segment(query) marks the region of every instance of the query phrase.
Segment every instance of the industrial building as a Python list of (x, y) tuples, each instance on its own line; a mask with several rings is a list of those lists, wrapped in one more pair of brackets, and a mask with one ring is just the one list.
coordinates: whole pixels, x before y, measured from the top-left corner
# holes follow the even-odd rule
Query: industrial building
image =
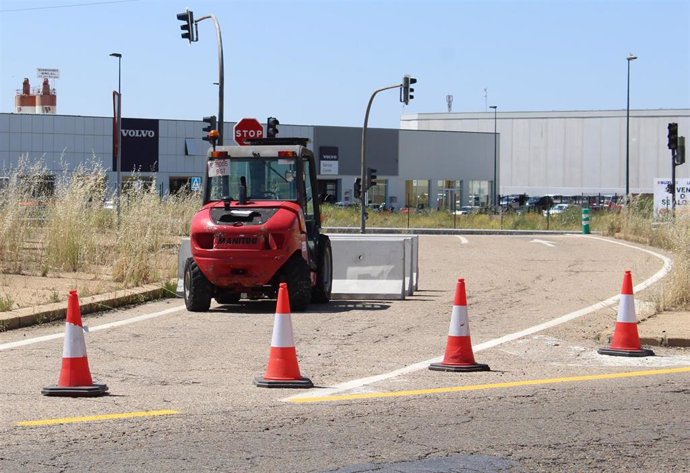
[[(454, 206), (487, 204), (492, 187), (494, 164), (494, 134), (485, 132), (420, 131), (372, 128), (368, 130), (367, 147), (367, 166), (376, 169), (377, 183), (369, 192), (369, 203), (390, 205), (395, 208), (406, 207), (450, 209)], [(24, 158), (30, 162), (40, 161), (44, 164), (47, 182), (64, 172), (73, 172), (80, 163), (97, 162), (106, 172), (109, 187), (113, 189), (117, 181), (113, 140), (113, 118), (27, 113), (1, 113), (0, 118), (0, 177), (8, 176)], [(201, 189), (209, 144), (202, 140), (204, 123), (200, 121), (122, 118), (121, 171), (123, 186), (133, 179), (154, 183), (162, 196), (183, 189)], [(354, 202), (353, 183), (360, 174), (362, 129), (355, 127), (280, 125), (280, 137), (306, 137), (317, 158), (319, 193), (333, 202)], [(234, 123), (224, 123), (224, 137), (231, 137)]]
[[(497, 133), (498, 153), (497, 182), (501, 194), (518, 194), (539, 195), (552, 194), (569, 195), (626, 194), (626, 166), (628, 170), (628, 188), (633, 194), (654, 192), (655, 178), (671, 178), (672, 155), (667, 146), (667, 127), (670, 122), (678, 123), (679, 135), (690, 135), (690, 110), (685, 109), (669, 110), (629, 110), (600, 111), (502, 112), (497, 110), (481, 113), (425, 113), (402, 115), (400, 128), (410, 130), (425, 130)], [(676, 167), (676, 178), (690, 178), (689, 164)]]
[[(630, 110), (602, 111), (502, 112), (495, 110), (482, 113), (423, 113), (402, 115), (399, 129), (368, 129), (367, 166), (376, 170), (376, 185), (368, 192), (368, 203), (400, 207), (451, 209), (466, 205), (491, 206), (498, 195), (523, 194), (534, 196), (552, 194), (567, 196), (613, 194), (624, 195), (627, 187), (633, 194), (654, 192), (657, 179), (671, 177), (671, 154), (667, 147), (667, 125), (676, 122), (681, 136), (687, 134), (690, 127), (690, 110)], [(71, 172), (82, 163), (95, 162), (105, 169), (109, 188), (114, 191), (117, 180), (115, 147), (113, 133), (116, 128), (112, 117), (67, 116), (57, 114), (57, 93), (48, 80), (60, 77), (58, 69), (38, 69), (43, 86), (32, 89), (27, 78), (16, 93), (15, 113), (0, 113), (0, 181), (10, 175), (22, 160), (43, 163), (47, 182), (64, 172)], [(121, 172), (124, 187), (132, 180), (154, 183), (161, 195), (185, 190), (196, 191), (202, 188), (208, 142), (202, 140), (205, 122), (124, 117), (121, 131)], [(305, 137), (317, 158), (319, 193), (332, 202), (353, 203), (353, 181), (360, 176), (362, 129), (358, 127), (280, 125), (280, 137)], [(683, 179), (690, 177), (687, 164), (676, 167), (676, 178)], [(224, 123), (223, 136), (232, 138), (234, 122)]]

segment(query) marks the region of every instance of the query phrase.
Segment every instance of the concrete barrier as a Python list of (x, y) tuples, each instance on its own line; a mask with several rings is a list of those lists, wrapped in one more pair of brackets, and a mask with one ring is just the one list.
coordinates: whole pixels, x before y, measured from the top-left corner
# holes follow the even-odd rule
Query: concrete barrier
[[(333, 278), (332, 299), (402, 299), (413, 294), (418, 287), (418, 253), (419, 247), (417, 235), (384, 234), (329, 234), (333, 249)], [(191, 251), (189, 237), (181, 238), (180, 249), (178, 253), (178, 279), (176, 292), (181, 298), (184, 294), (184, 269), (187, 259), (191, 257)]]
[[(376, 244), (377, 250), (381, 251), (381, 247), (375, 242), (379, 240), (387, 241), (388, 240), (403, 240), (405, 243), (405, 266), (404, 270), (405, 274), (405, 279), (406, 295), (413, 295), (414, 291), (418, 289), (419, 278), (418, 263), (418, 256), (419, 240), (417, 235), (383, 234), (327, 234), (332, 241), (336, 240), (349, 241), (368, 241), (372, 244)], [(390, 263), (398, 264), (403, 262), (390, 261)], [(345, 252), (350, 250), (344, 247)], [(334, 269), (335, 267), (335, 259), (334, 261)]]
[(411, 279), (408, 275), (406, 284), (406, 246), (411, 247), (411, 242), (401, 238), (389, 238), (363, 239), (355, 237), (343, 238), (336, 237), (331, 239), (333, 254), (333, 276), (332, 299), (404, 299), (409, 290)]
[(181, 242), (180, 249), (178, 253), (178, 258), (177, 283), (176, 294), (180, 297), (184, 297), (184, 272), (185, 266), (187, 259), (192, 257), (191, 250), (190, 241), (190, 237), (182, 237)]

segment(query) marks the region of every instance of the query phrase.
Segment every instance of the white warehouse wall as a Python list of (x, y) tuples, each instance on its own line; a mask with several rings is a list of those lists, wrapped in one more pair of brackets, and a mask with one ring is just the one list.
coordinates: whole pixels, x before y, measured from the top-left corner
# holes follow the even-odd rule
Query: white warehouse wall
[[(472, 113), (426, 113), (402, 115), (400, 129), (483, 132), (493, 133), (495, 125), (499, 138), (499, 188), (501, 194), (525, 193), (535, 195), (551, 193), (569, 195), (607, 193), (625, 194), (626, 110), (609, 111), (498, 112)], [(654, 178), (669, 178), (671, 174), (671, 154), (667, 147), (667, 125), (671, 122), (679, 123), (679, 136), (690, 136), (690, 109), (673, 110), (630, 110), (629, 171), (629, 184), (631, 193), (653, 193)], [(676, 167), (677, 178), (690, 178), (689, 163)]]

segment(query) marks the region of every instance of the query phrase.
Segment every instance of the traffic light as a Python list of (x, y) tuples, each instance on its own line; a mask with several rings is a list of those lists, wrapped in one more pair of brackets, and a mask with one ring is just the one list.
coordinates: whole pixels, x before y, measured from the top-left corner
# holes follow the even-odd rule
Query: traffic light
[(267, 122), (267, 138), (276, 138), (276, 135), (279, 134), (278, 126), (280, 123), (277, 118), (273, 117), (268, 117)]
[(203, 140), (210, 141), (209, 138), (209, 134), (212, 130), (216, 130), (217, 124), (217, 119), (215, 115), (213, 116), (203, 117), (203, 122), (208, 123), (208, 126), (204, 127), (203, 130), (205, 133), (205, 137), (204, 135)]
[(681, 135), (678, 139), (678, 147), (674, 157), (674, 161), (675, 165), (681, 165), (685, 163), (685, 137)]
[(672, 182), (669, 182), (666, 187), (666, 192), (670, 194), (673, 194), (674, 189), (672, 188), (674, 187)]
[(401, 90), (400, 97), (400, 101), (408, 105), (410, 100), (414, 99), (414, 94), (413, 96), (414, 88), (410, 87), (417, 82), (417, 79), (413, 78), (409, 75), (404, 75)]
[(367, 168), (366, 185), (366, 190), (377, 184), (376, 183), (377, 176), (376, 174), (377, 170), (373, 168)]
[(361, 199), (362, 193), (362, 191), (361, 178), (356, 178), (354, 182), (354, 197), (357, 199)]
[(182, 31), (181, 36), (184, 39), (188, 39), (190, 43), (196, 40), (194, 29), (194, 21), (193, 12), (187, 9), (185, 12), (177, 14), (177, 19), (184, 23), (179, 27)]
[(677, 123), (668, 123), (668, 148), (675, 151), (678, 147), (678, 127)]

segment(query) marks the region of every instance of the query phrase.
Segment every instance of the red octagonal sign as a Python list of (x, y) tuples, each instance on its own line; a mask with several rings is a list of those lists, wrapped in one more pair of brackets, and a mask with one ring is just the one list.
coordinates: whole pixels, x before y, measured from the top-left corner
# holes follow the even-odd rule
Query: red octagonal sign
[(259, 121), (253, 118), (243, 118), (234, 125), (233, 130), (234, 139), (237, 144), (241, 146), (247, 145), (246, 140), (261, 138), (263, 138), (264, 134), (263, 127)]

